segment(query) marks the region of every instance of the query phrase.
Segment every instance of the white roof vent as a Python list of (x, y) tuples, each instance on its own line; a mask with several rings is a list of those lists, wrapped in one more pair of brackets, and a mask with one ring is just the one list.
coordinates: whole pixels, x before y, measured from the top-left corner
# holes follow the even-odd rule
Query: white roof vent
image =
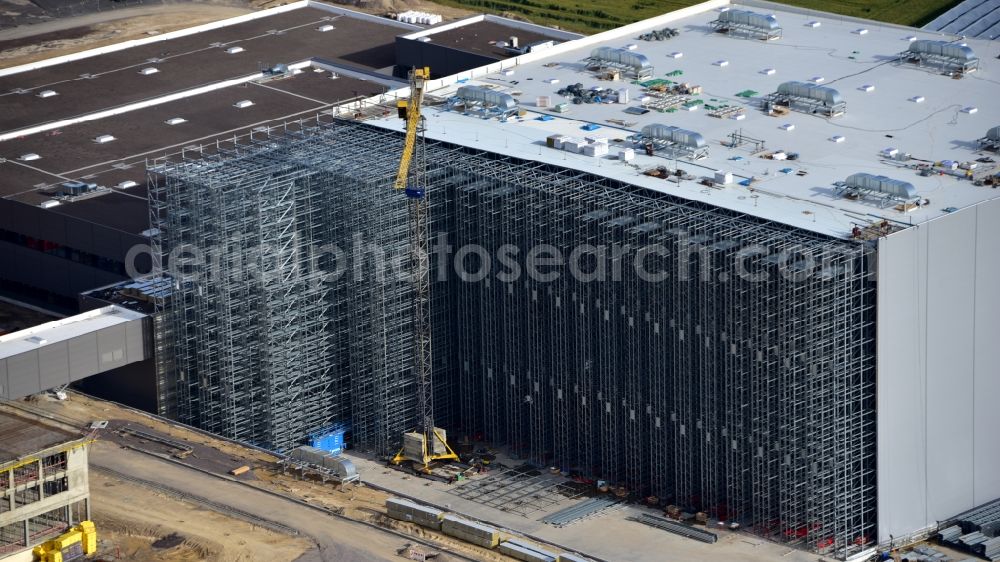
[(136, 181), (131, 180), (127, 180), (119, 183), (118, 183), (116, 187), (120, 189), (127, 189), (135, 186), (138, 185)]
[(104, 135), (99, 135), (93, 138), (93, 141), (99, 144), (104, 144), (116, 140), (115, 136), (108, 134), (102, 134)]
[(869, 33), (869, 30), (866, 28), (859, 28), (852, 32), (858, 35), (865, 35)]
[(147, 67), (140, 70), (139, 69), (139, 74), (148, 76), (149, 75), (155, 74), (159, 72), (158, 68), (152, 67)]
[(30, 161), (39, 160), (41, 157), (36, 153), (27, 153), (18, 157), (18, 160), (25, 161)]
[(54, 207), (60, 205), (60, 201), (56, 200), (50, 200), (52, 199), (41, 202), (39, 205), (40, 208), (46, 209)]
[(811, 78), (810, 77), (810, 81), (816, 84), (824, 83), (825, 79), (825, 78), (821, 76), (815, 76)]
[(775, 68), (765, 68), (760, 71), (761, 74), (769, 76), (773, 75), (777, 72)]
[(163, 122), (171, 126), (181, 124), (187, 122), (187, 120), (183, 118), (179, 117), (174, 117), (166, 120)]
[(316, 30), (322, 32), (327, 32), (331, 31), (335, 29), (333, 25), (327, 24), (317, 27)]
[(817, 21), (813, 20), (815, 21), (810, 21), (804, 25), (808, 26), (806, 27), (817, 28), (821, 26), (821, 22)]
[(37, 96), (41, 98), (47, 98), (59, 95), (56, 91), (49, 89), (46, 90), (43, 90), (39, 92), (38, 92)]
[(246, 51), (243, 47), (235, 46), (234, 47), (230, 47), (226, 49), (226, 53), (231, 54), (235, 54)]
[(713, 65), (721, 67), (725, 67), (729, 65), (729, 61), (727, 60), (719, 60), (713, 63)]
[(255, 103), (250, 100), (240, 100), (233, 104), (234, 107), (241, 109), (249, 107), (255, 105), (253, 104)]

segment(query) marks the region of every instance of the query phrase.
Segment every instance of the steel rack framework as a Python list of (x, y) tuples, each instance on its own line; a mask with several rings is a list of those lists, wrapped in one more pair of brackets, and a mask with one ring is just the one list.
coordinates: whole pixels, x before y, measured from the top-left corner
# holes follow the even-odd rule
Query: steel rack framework
[[(426, 150), (432, 243), (432, 350), (435, 415), (453, 436), (460, 432), (506, 446), (513, 455), (621, 486), (640, 499), (649, 496), (743, 526), (763, 536), (844, 558), (875, 541), (874, 246), (831, 238), (554, 165), (428, 140)], [(413, 417), (413, 380), (410, 372), (409, 283), (367, 273), (329, 278), (330, 263), (320, 260), (319, 273), (293, 256), (309, 242), (346, 243), (359, 236), (391, 255), (406, 255), (406, 203), (390, 189), (402, 135), (369, 124), (331, 119), (184, 161), (154, 165), (153, 212), (163, 252), (189, 241), (216, 243), (222, 225), (272, 249), (265, 264), (297, 264), (300, 274), (327, 278), (319, 287), (290, 278), (272, 283), (245, 278), (210, 284), (175, 278), (176, 297), (166, 311), (173, 320), (177, 367), (182, 416), (219, 431), (285, 446), (307, 432), (349, 415), (357, 446), (389, 455)], [(550, 262), (530, 276), (528, 256), (551, 258), (554, 250), (580, 265), (578, 273)], [(260, 391), (229, 398), (249, 384)], [(438, 238), (453, 248), (442, 260)], [(297, 354), (277, 348), (299, 345)], [(267, 210), (291, 200), (280, 212)]]

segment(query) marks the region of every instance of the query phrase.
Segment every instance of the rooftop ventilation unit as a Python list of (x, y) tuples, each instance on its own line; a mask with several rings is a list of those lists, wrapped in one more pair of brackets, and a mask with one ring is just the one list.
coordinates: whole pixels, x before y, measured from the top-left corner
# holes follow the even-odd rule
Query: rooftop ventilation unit
[(708, 146), (702, 135), (696, 132), (672, 126), (661, 124), (652, 124), (643, 127), (637, 141), (642, 145), (646, 147), (647, 153), (652, 149), (666, 152), (673, 156), (687, 156), (693, 159), (699, 159), (708, 156)]
[(951, 72), (966, 73), (972, 72), (978, 69), (979, 59), (971, 48), (963, 44), (959, 44), (941, 40), (913, 40), (907, 50), (900, 53), (901, 59), (920, 65), (926, 65), (935, 66)]
[(175, 125), (181, 124), (187, 122), (187, 120), (183, 118), (179, 117), (174, 117), (168, 119), (164, 121), (164, 123), (172, 126)]
[(645, 79), (653, 76), (654, 69), (647, 57), (639, 53), (625, 49), (602, 46), (593, 49), (588, 59), (590, 63), (589, 68), (616, 68), (633, 73), (637, 79)]
[(27, 153), (18, 157), (18, 160), (25, 161), (30, 161), (39, 160), (41, 157), (36, 153)]
[(719, 14), (718, 19), (709, 23), (715, 31), (768, 41), (780, 38), (782, 34), (782, 29), (773, 15), (767, 15), (745, 10), (729, 9)]
[(234, 47), (230, 47), (225, 50), (226, 53), (231, 54), (235, 54), (240, 53), (245, 51), (244, 47), (235, 46)]
[(39, 206), (44, 209), (48, 209), (57, 206), (61, 204), (59, 200), (53, 200), (49, 199), (51, 200), (46, 200), (40, 203)]
[(94, 143), (103, 144), (108, 143), (117, 139), (114, 136), (109, 134), (102, 134), (104, 135), (99, 135), (93, 138)]
[(768, 111), (774, 106), (783, 106), (799, 112), (824, 115), (830, 117), (835, 117), (846, 113), (846, 102), (842, 100), (839, 92), (833, 88), (802, 82), (791, 81), (780, 84), (776, 92), (767, 96), (763, 102), (764, 110)]
[(81, 195), (90, 191), (96, 189), (97, 185), (92, 183), (87, 183), (80, 181), (67, 181), (60, 184), (59, 189), (61, 195), (69, 197), (73, 197)]
[(136, 181), (131, 180), (127, 180), (119, 183), (115, 186), (119, 189), (126, 189), (137, 186), (138, 185)]
[(857, 199), (867, 196), (881, 200), (883, 207), (893, 202), (910, 203), (919, 198), (915, 187), (911, 183), (883, 176), (878, 176), (866, 173), (857, 173), (848, 177), (846, 181), (835, 184), (844, 196)]
[(985, 136), (978, 141), (981, 148), (1000, 152), (1000, 126), (995, 126), (988, 130)]
[(39, 92), (38, 92), (37, 96), (41, 98), (47, 98), (59, 95), (56, 91), (49, 89), (45, 90), (43, 90)]
[(324, 24), (316, 28), (317, 31), (323, 32), (327, 32), (331, 31), (335, 29), (333, 25), (328, 24)]
[(154, 74), (159, 73), (158, 69), (154, 67), (147, 67), (140, 70), (139, 69), (139, 74), (147, 76), (150, 75)]
[(250, 100), (240, 100), (233, 104), (233, 106), (239, 109), (241, 109), (249, 107), (255, 105), (253, 104), (255, 103)]
[(511, 95), (481, 86), (460, 86), (457, 91), (456, 95), (449, 100), (449, 105), (452, 109), (464, 105), (464, 111), (468, 113), (480, 112), (489, 117), (496, 116), (502, 119), (508, 117), (516, 112), (518, 107), (516, 101)]

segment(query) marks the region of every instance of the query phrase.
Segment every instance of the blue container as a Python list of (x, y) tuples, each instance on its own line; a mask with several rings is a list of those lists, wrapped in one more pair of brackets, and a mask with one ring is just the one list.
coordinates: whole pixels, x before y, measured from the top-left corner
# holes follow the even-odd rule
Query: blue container
[(328, 452), (334, 455), (338, 455), (343, 451), (345, 443), (345, 437), (346, 429), (342, 428), (337, 428), (322, 433), (311, 436), (311, 446)]

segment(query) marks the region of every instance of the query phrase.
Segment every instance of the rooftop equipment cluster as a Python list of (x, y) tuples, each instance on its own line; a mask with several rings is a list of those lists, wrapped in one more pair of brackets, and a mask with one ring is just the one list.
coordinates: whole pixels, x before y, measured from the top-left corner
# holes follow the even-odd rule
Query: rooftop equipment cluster
[(609, 142), (607, 138), (597, 137), (586, 137), (582, 139), (559, 134), (548, 136), (546, 142), (548, 147), (593, 157), (601, 157), (609, 154)]
[(460, 110), (468, 114), (477, 114), (485, 118), (497, 117), (503, 120), (515, 114), (518, 110), (517, 101), (509, 94), (481, 86), (460, 86), (455, 95), (449, 99), (447, 105), (449, 109)]
[(414, 24), (427, 25), (435, 25), (444, 21), (441, 15), (418, 11), (410, 10), (396, 14), (396, 20), (401, 22)]
[(978, 140), (980, 147), (984, 149), (1000, 152), (1000, 126), (995, 126), (988, 130), (985, 136)]
[(729, 9), (720, 13), (717, 19), (709, 23), (715, 31), (724, 33), (769, 41), (780, 38), (782, 34), (782, 29), (773, 15), (767, 15), (745, 10)]
[(912, 41), (907, 50), (900, 53), (901, 59), (923, 66), (924, 64), (938, 67), (946, 71), (961, 74), (969, 73), (978, 69), (979, 59), (971, 48), (963, 44), (940, 40), (928, 40), (924, 39)]
[(602, 46), (593, 49), (587, 61), (589, 70), (596, 70), (612, 68), (621, 70), (632, 74), (637, 80), (647, 79), (653, 76), (654, 68), (646, 56), (627, 49)]
[(763, 102), (763, 109), (770, 112), (775, 106), (784, 107), (804, 113), (819, 114), (829, 117), (835, 117), (846, 113), (846, 104), (837, 90), (830, 87), (803, 82), (789, 81), (779, 85), (777, 91), (767, 96)]
[(658, 150), (667, 153), (672, 156), (686, 156), (696, 160), (708, 156), (708, 146), (704, 138), (700, 133), (663, 124), (652, 124), (644, 127), (635, 139), (639, 144), (645, 147), (648, 155)]
[(585, 90), (582, 83), (576, 83), (565, 87), (555, 92), (561, 96), (570, 98), (574, 104), (593, 103), (609, 103), (613, 102), (622, 103), (628, 103), (628, 89), (624, 88), (618, 89), (593, 87)]
[(651, 41), (663, 41), (674, 37), (680, 34), (679, 30), (675, 28), (671, 28), (667, 27), (659, 30), (652, 30), (646, 33), (644, 33), (638, 36), (638, 40)]
[(501, 48), (507, 53), (514, 56), (543, 50), (551, 47), (555, 45), (557, 41), (551, 40), (542, 40), (531, 43), (525, 45), (521, 45), (518, 36), (511, 36), (505, 41), (497, 41), (495, 44), (496, 47)]
[(881, 200), (883, 208), (892, 202), (911, 203), (919, 199), (915, 186), (911, 183), (879, 175), (878, 176), (866, 173), (857, 173), (851, 175), (843, 182), (835, 184), (841, 194), (848, 198), (857, 199), (867, 196)]
[(88, 183), (74, 180), (61, 183), (59, 187), (59, 195), (66, 197), (75, 197), (89, 193), (94, 192), (99, 190), (98, 184), (92, 183)]

